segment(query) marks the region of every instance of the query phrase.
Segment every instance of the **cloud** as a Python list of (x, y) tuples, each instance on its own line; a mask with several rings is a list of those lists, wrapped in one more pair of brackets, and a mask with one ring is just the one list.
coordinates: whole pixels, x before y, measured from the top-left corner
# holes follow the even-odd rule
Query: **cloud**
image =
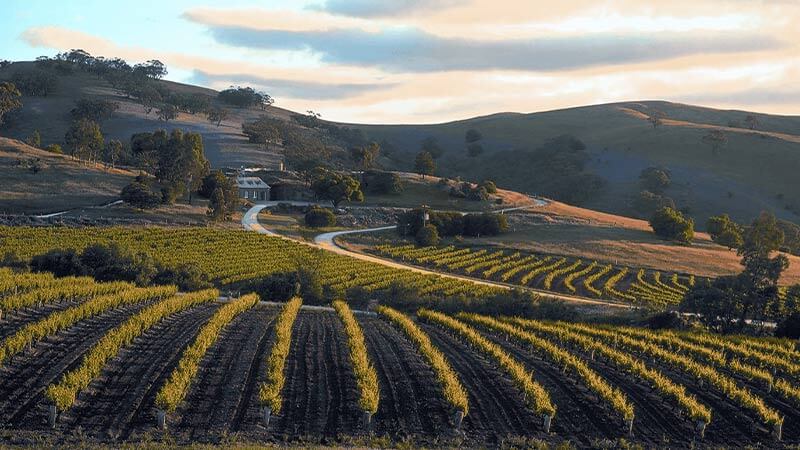
[(327, 63), (374, 67), (393, 72), (417, 72), (467, 70), (513, 70), (546, 71), (570, 70), (595, 66), (619, 65), (668, 59), (677, 57), (700, 54), (732, 53), (775, 49), (783, 46), (775, 37), (759, 34), (727, 33), (676, 33), (661, 35), (638, 34), (634, 35), (594, 34), (534, 39), (512, 39), (503, 41), (440, 37), (415, 28), (393, 28), (372, 32), (356, 29), (336, 29), (316, 31), (297, 31), (258, 29), (244, 27), (210, 25), (212, 36), (220, 43), (238, 47), (273, 50), (310, 51)]
[(469, 3), (463, 0), (326, 0), (323, 4), (312, 6), (308, 9), (323, 11), (333, 14), (355, 17), (367, 17), (371, 18), (413, 14), (423, 12), (438, 11), (446, 9), (456, 5)]
[(273, 97), (318, 100), (335, 100), (356, 97), (362, 94), (375, 91), (390, 89), (397, 85), (393, 83), (328, 83), (288, 79), (268, 78), (245, 74), (210, 74), (196, 69), (189, 81), (194, 83), (207, 86), (223, 84), (245, 84), (266, 91)]
[(752, 106), (775, 105), (785, 105), (790, 106), (800, 104), (800, 90), (796, 89), (766, 88), (755, 88), (731, 92), (713, 93), (700, 93), (683, 95), (679, 97), (681, 101), (704, 104), (710, 103), (715, 104), (731, 105)]

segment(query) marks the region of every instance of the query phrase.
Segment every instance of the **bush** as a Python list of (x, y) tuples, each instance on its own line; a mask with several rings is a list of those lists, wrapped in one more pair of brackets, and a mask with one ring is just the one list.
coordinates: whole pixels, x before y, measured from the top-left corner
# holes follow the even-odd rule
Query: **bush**
[(485, 189), (487, 193), (491, 194), (495, 194), (497, 193), (497, 189), (496, 185), (493, 181), (489, 180), (485, 180), (479, 185), (484, 189)]
[(671, 183), (671, 179), (669, 171), (654, 167), (650, 167), (643, 170), (640, 174), (640, 180), (642, 187), (646, 190), (659, 194), (669, 187)]
[(103, 121), (112, 117), (113, 113), (119, 109), (119, 105), (118, 103), (106, 100), (93, 100), (84, 98), (77, 101), (75, 107), (69, 112), (75, 121), (83, 119), (90, 120), (98, 123)]
[(714, 242), (732, 249), (740, 247), (744, 241), (742, 235), (743, 229), (740, 225), (732, 221), (727, 214), (718, 216), (713, 216), (708, 219), (706, 226), (711, 238)]
[(668, 207), (664, 207), (657, 211), (650, 220), (650, 224), (655, 234), (663, 239), (690, 244), (694, 236), (694, 223), (692, 219), (688, 219), (680, 212)]
[(56, 90), (58, 84), (58, 80), (56, 76), (49, 72), (44, 70), (34, 69), (35, 70), (18, 71), (12, 75), (11, 82), (17, 87), (19, 91), (28, 96), (40, 96), (44, 97)]
[(196, 264), (190, 263), (180, 265), (176, 267), (160, 267), (157, 274), (153, 278), (152, 283), (160, 285), (176, 285), (182, 291), (195, 291), (205, 289), (211, 287), (208, 277)]
[(674, 201), (669, 197), (658, 194), (645, 190), (640, 191), (633, 203), (635, 209), (642, 214), (651, 215), (660, 209), (667, 207), (672, 209), (676, 209)]
[(272, 274), (248, 286), (244, 291), (249, 291), (256, 292), (263, 301), (285, 302), (300, 294), (301, 288), (297, 273), (291, 272), (287, 273), (278, 273)]
[(800, 339), (800, 312), (796, 312), (784, 318), (785, 319), (778, 323), (775, 333), (776, 337), (795, 339)]
[(183, 183), (175, 183), (173, 184), (169, 184), (161, 188), (161, 202), (164, 204), (173, 204), (184, 192), (186, 188)]
[(313, 228), (330, 227), (336, 225), (336, 218), (332, 211), (324, 208), (313, 207), (305, 214), (304, 219), (306, 225)]
[(480, 236), (493, 236), (498, 235), (507, 231), (508, 227), (507, 217), (502, 214), (482, 213), (484, 214), (469, 214), (464, 217), (464, 229), (463, 234), (467, 236), (479, 237)]
[(79, 254), (73, 249), (53, 249), (43, 254), (34, 256), (31, 260), (30, 265), (32, 271), (37, 272), (51, 272), (57, 277), (62, 277), (72, 275), (86, 275), (85, 270), (80, 260)]
[(158, 206), (162, 201), (162, 195), (153, 191), (150, 187), (143, 183), (137, 182), (133, 182), (124, 187), (121, 193), (121, 199), (125, 202), (139, 209), (152, 209)]
[(60, 144), (50, 144), (44, 149), (47, 151), (51, 153), (58, 154), (63, 154), (63, 150)]
[(655, 314), (647, 318), (647, 326), (651, 329), (659, 330), (662, 329), (677, 329), (683, 327), (684, 323), (679, 313), (672, 311), (667, 311)]
[(11, 269), (16, 272), (27, 272), (30, 268), (29, 261), (26, 260), (20, 257), (16, 251), (10, 251), (5, 253), (3, 257), (0, 261), (0, 267), (6, 267)]
[(403, 185), (399, 176), (395, 173), (375, 170), (369, 170), (364, 173), (363, 178), (363, 186), (366, 192), (374, 194), (398, 194), (403, 191)]
[(158, 270), (155, 260), (147, 253), (133, 253), (115, 244), (95, 244), (85, 248), (80, 256), (80, 262), (84, 269), (84, 272), (92, 276), (99, 281), (129, 281), (141, 286), (149, 284), (157, 274)]
[[(451, 237), (460, 235), (471, 236), (491, 236), (500, 234), (508, 230), (507, 216), (501, 214), (487, 213), (463, 215), (457, 212), (439, 212), (429, 211), (429, 224), (435, 226), (439, 235)], [(416, 236), (422, 226), (423, 209), (415, 209), (402, 214), (398, 218), (399, 229), (403, 234)]]
[(436, 226), (429, 224), (419, 229), (415, 236), (416, 241), (419, 246), (434, 246), (438, 244), (440, 240), (439, 234), (437, 230)]

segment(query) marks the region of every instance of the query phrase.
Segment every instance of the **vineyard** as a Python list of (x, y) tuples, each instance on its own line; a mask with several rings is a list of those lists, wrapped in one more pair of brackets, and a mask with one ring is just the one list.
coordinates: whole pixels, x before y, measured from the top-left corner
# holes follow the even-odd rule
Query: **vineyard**
[(0, 227), (0, 256), (12, 251), (27, 259), (54, 249), (71, 249), (80, 250), (92, 244), (118, 244), (135, 252), (146, 252), (163, 264), (172, 267), (190, 263), (195, 264), (220, 288), (233, 287), (242, 282), (259, 279), (271, 274), (296, 271), (300, 267), (310, 268), (319, 274), (323, 284), (332, 291), (344, 295), (349, 288), (360, 287), (369, 291), (386, 289), (394, 284), (415, 288), (422, 296), (442, 297), (463, 295), (481, 297), (496, 293), (498, 289), (487, 286), (466, 284), (458, 280), (393, 268), (324, 251), (289, 240), (242, 231), (218, 230), (203, 228), (132, 228), (112, 227), (106, 228)]
[(428, 446), (495, 446), (512, 437), (534, 439), (553, 444), (568, 440), (580, 448), (623, 438), (652, 447), (688, 447), (698, 442), (736, 447), (761, 444), (768, 447), (800, 445), (800, 352), (791, 341), (614, 326), (540, 321), (465, 313), (449, 314), (423, 309), (412, 315), (382, 306), (372, 313), (353, 310), (341, 300), (331, 307), (303, 306), (299, 297), (283, 304), (261, 303), (252, 295), (220, 301), (216, 289), (177, 294), (173, 286), (141, 288), (123, 283), (98, 283), (82, 278), (56, 278), (42, 274), (17, 274), (0, 269), (0, 299), (4, 311), (0, 327), (0, 419), (6, 431), (1, 439), (5, 444), (98, 442), (115, 443), (167, 438), (174, 442), (269, 442), (345, 444), (354, 440), (382, 438)]
[(689, 288), (699, 281), (694, 276), (675, 273), (664, 273), (659, 271), (641, 268), (636, 269), (595, 261), (548, 255), (540, 255), (517, 251), (477, 249), (453, 246), (435, 247), (418, 247), (414, 245), (395, 245), (388, 244), (375, 246), (371, 251), (377, 255), (436, 270), (521, 286), (563, 293), (623, 302), (661, 306), (677, 304), (682, 300)]

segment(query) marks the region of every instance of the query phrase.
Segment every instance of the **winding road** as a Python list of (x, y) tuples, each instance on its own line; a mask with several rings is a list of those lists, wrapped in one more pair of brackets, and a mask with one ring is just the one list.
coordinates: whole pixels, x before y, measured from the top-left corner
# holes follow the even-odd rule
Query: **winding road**
[[(395, 225), (364, 229), (340, 231), (324, 233), (316, 236), (313, 243), (284, 236), (269, 230), (259, 223), (258, 214), (264, 209), (273, 207), (280, 203), (296, 206), (307, 206), (318, 203), (298, 201), (273, 201), (253, 206), (242, 216), (242, 225), (244, 229), (266, 235), (278, 237), (311, 246), (342, 255), (394, 268), (409, 270), (423, 274), (434, 275), (456, 279), (477, 284), (505, 289), (521, 288), (547, 298), (555, 299), (577, 304), (615, 308), (629, 309), (634, 308), (630, 305), (615, 302), (557, 293), (526, 287), (522, 287), (506, 283), (479, 279), (450, 273), (440, 272), (417, 266), (401, 263), (388, 259), (353, 251), (340, 246), (336, 242), (337, 237), (349, 234), (377, 232), (396, 229)], [(541, 207), (548, 204), (545, 200), (534, 198), (534, 205), (501, 209), (493, 211), (502, 213)]]

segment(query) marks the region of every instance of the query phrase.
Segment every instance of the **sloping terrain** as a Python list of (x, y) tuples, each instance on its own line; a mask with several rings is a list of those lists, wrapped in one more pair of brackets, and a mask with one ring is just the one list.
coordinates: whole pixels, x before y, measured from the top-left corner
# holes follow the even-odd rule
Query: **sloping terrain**
[(0, 213), (39, 213), (60, 211), (66, 209), (101, 205), (117, 199), (122, 188), (134, 178), (135, 174), (126, 170), (116, 169), (106, 169), (101, 166), (86, 165), (67, 156), (55, 154), (31, 147), (18, 141), (0, 137), (0, 207)]
[[(292, 112), (274, 106), (263, 111), (258, 109), (227, 108), (229, 115), (219, 126), (208, 121), (204, 113), (194, 114), (179, 113), (177, 118), (168, 122), (159, 120), (154, 109), (148, 114), (140, 103), (126, 97), (115, 90), (105, 80), (86, 73), (77, 72), (69, 75), (59, 75), (56, 91), (45, 97), (22, 96), (23, 108), (14, 114), (7, 124), (0, 128), (0, 135), (26, 140), (35, 130), (39, 130), (43, 145), (62, 142), (71, 120), (69, 113), (78, 99), (85, 98), (110, 100), (119, 104), (119, 108), (112, 117), (100, 124), (106, 139), (117, 139), (127, 143), (133, 133), (151, 132), (157, 129), (181, 129), (202, 134), (207, 158), (214, 167), (237, 167), (241, 165), (270, 165), (282, 159), (279, 150), (274, 147), (250, 144), (242, 132), (241, 124), (264, 115), (288, 120)], [(163, 84), (172, 91), (189, 94), (198, 93), (216, 97), (217, 92), (209, 89), (161, 80)], [(0, 70), (0, 79), (10, 78), (14, 71), (26, 69), (31, 63), (19, 62)]]
[[(582, 206), (623, 215), (632, 215), (631, 200), (640, 189), (638, 177), (642, 169), (651, 166), (663, 166), (672, 172), (673, 185), (664, 193), (675, 200), (679, 208), (686, 208), (701, 227), (709, 215), (726, 212), (738, 221), (749, 221), (762, 210), (771, 210), (780, 218), (797, 222), (800, 218), (800, 185), (795, 176), (800, 168), (800, 117), (755, 114), (758, 121), (756, 131), (743, 126), (749, 113), (742, 111), (725, 111), (666, 102), (627, 102), (528, 114), (505, 113), (436, 125), (360, 125), (370, 139), (388, 142), (401, 162), (410, 166), (422, 140), (433, 136), (446, 151), (438, 164), (441, 174), (452, 176), (458, 174), (470, 179), (491, 178), (506, 188), (525, 191), (531, 178), (548, 175), (517, 170), (509, 162), (518, 154), (535, 149), (551, 138), (564, 134), (570, 134), (582, 140), (588, 148), (587, 169), (606, 180), (606, 186)], [(465, 132), (473, 127), (483, 135), (481, 143), (485, 153), (477, 157), (467, 157), (464, 140)], [(716, 155), (702, 137), (715, 128), (725, 132), (727, 142)], [(655, 127), (646, 119), (656, 111), (663, 115), (662, 125)]]

